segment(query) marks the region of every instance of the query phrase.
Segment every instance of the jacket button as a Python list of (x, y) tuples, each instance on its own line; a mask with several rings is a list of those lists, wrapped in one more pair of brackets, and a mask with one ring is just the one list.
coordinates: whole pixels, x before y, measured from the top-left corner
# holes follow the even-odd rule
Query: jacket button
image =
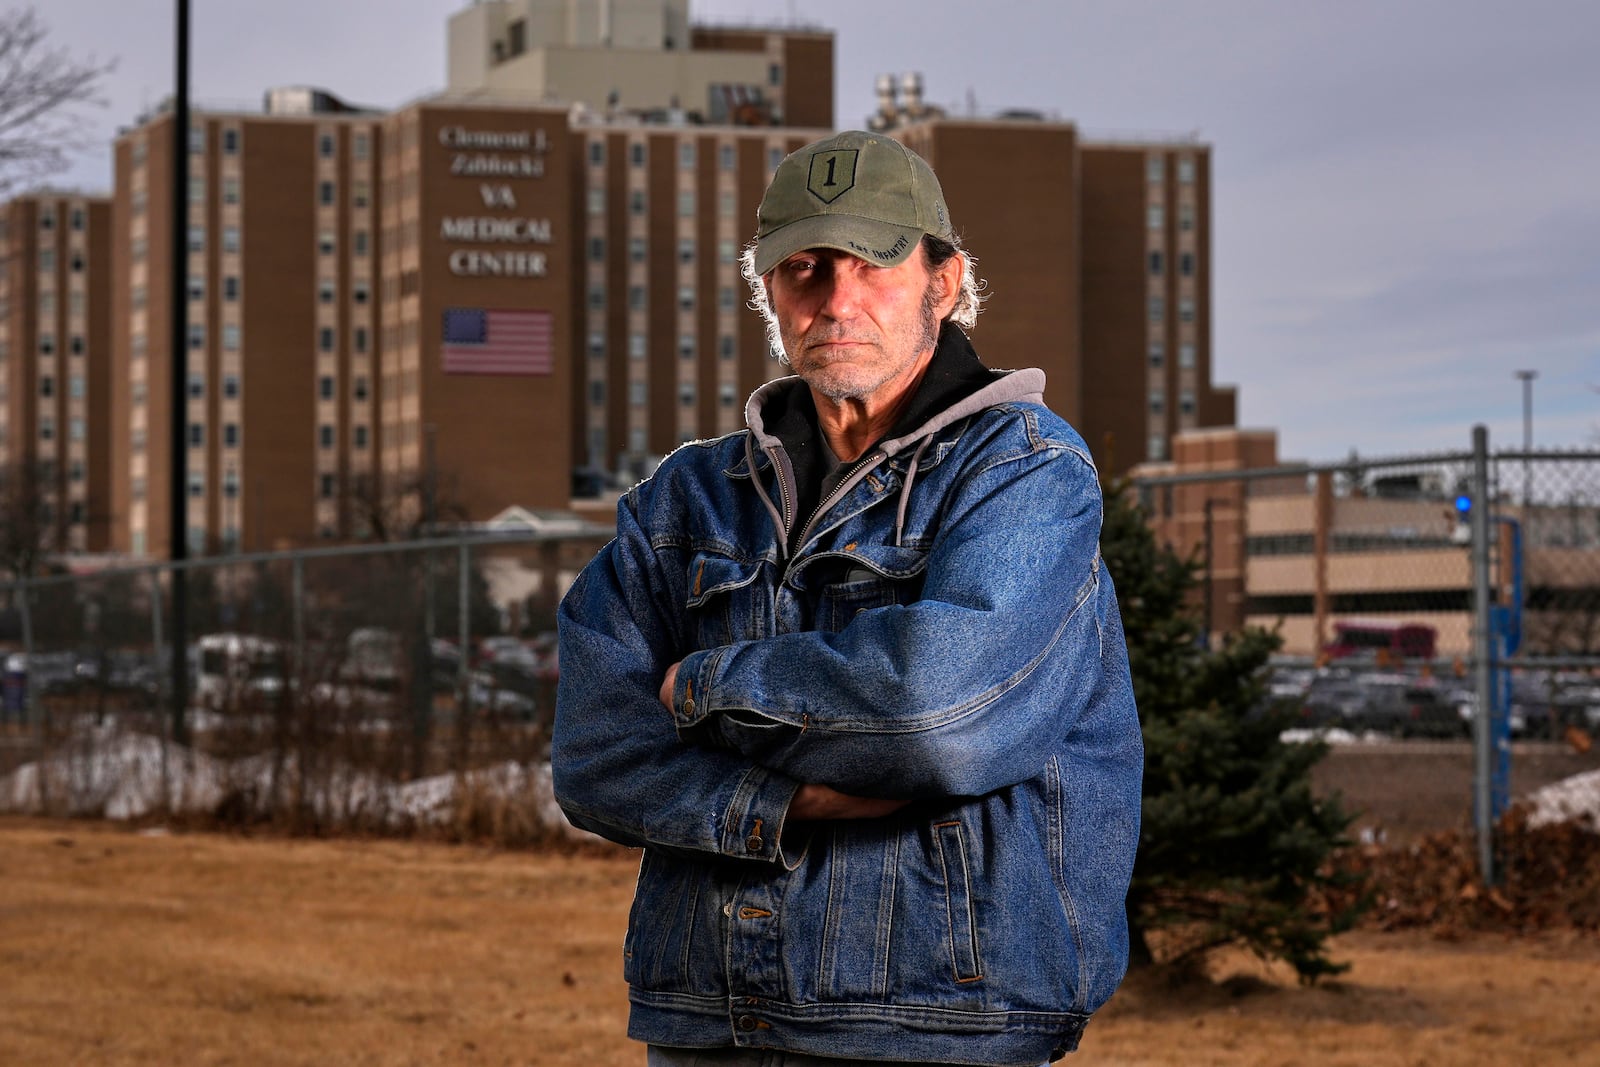
[(693, 697), (687, 697), (683, 704), (683, 714), (687, 717), (693, 717), (695, 713), (695, 702)]
[(746, 1032), (751, 1032), (757, 1029), (758, 1025), (758, 1021), (753, 1015), (741, 1015), (737, 1021), (737, 1025), (740, 1030)]
[(746, 839), (745, 844), (747, 851), (751, 853), (760, 853), (763, 847), (763, 839), (757, 835), (752, 835)]

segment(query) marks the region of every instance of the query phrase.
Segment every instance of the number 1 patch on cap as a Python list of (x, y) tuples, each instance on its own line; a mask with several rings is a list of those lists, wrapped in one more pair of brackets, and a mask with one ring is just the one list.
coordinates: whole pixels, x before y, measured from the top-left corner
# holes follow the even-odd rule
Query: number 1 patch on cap
[(807, 189), (822, 202), (830, 204), (854, 185), (858, 153), (856, 149), (841, 149), (814, 154), (811, 159), (807, 185)]

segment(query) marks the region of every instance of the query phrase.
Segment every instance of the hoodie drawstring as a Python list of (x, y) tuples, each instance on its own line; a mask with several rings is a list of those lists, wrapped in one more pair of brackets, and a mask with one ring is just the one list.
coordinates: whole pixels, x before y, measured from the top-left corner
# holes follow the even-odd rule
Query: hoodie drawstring
[(923, 438), (915, 450), (909, 463), (899, 497), (897, 508), (894, 543), (895, 547), (902, 547), (903, 531), (912, 485), (918, 472), (921, 457), (933, 439), (932, 435)]

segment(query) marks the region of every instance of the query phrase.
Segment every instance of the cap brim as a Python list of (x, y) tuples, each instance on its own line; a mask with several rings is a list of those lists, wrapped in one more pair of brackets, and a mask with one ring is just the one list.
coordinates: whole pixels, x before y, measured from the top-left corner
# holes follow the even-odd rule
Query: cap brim
[(924, 235), (920, 230), (864, 217), (839, 214), (824, 214), (801, 219), (757, 239), (754, 267), (758, 275), (765, 275), (791, 255), (811, 248), (825, 248), (843, 251), (878, 266), (891, 267), (902, 263), (912, 255)]

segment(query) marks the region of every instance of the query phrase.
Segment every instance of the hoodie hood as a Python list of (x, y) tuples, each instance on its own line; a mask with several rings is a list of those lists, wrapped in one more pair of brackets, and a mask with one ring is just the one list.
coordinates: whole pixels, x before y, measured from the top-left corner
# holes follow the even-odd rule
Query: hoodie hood
[(923, 450), (938, 431), (998, 404), (1016, 402), (1043, 403), (1045, 376), (1041, 369), (993, 370), (983, 366), (963, 330), (945, 322), (933, 357), (914, 391), (911, 403), (888, 433), (846, 468), (850, 471), (825, 501), (817, 499), (826, 461), (810, 387), (796, 374), (771, 381), (754, 391), (745, 407), (747, 463), (754, 476), (757, 447), (768, 455), (776, 471), (779, 500), (773, 501), (758, 477), (752, 479), (791, 555), (804, 543), (810, 523), (882, 461), (909, 451), (912, 455), (898, 508), (902, 519)]

